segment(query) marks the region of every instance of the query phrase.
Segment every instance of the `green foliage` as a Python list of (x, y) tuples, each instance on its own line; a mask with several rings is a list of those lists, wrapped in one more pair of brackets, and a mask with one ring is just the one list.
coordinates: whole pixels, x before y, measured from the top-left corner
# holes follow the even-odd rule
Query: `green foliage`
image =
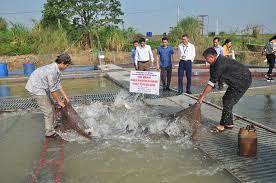
[(236, 60), (242, 63), (244, 63), (246, 59), (246, 53), (245, 52), (241, 52), (240, 54), (236, 56)]
[(0, 31), (6, 31), (7, 29), (7, 25), (8, 25), (6, 20), (4, 18), (0, 17)]
[(221, 37), (223, 37), (227, 34), (224, 32), (220, 32), (219, 35)]
[(123, 48), (126, 41), (127, 43), (127, 38), (124, 34), (124, 32), (117, 28), (113, 27), (105, 27), (100, 33), (100, 41), (104, 44), (103, 46), (106, 50), (110, 50), (119, 51), (123, 50)]
[(44, 4), (44, 9), (42, 12), (42, 19), (41, 24), (45, 27), (49, 28), (49, 27), (53, 28), (57, 28), (62, 27), (66, 29), (68, 29), (70, 26), (68, 15), (66, 14), (64, 9), (66, 9), (68, 2), (69, 1), (59, 0), (47, 0), (47, 3)]
[(83, 35), (86, 40), (84, 42), (87, 44), (92, 45), (91, 39), (91, 29), (95, 29), (108, 26), (113, 26), (118, 24), (122, 22), (122, 18), (121, 20), (120, 17), (123, 13), (121, 9), (121, 5), (120, 1), (116, 0), (67, 0), (69, 1), (61, 0), (47, 0), (47, 2), (44, 6), (42, 24), (45, 27), (61, 27), (67, 31), (71, 39), (72, 40), (76, 40)]
[(40, 53), (38, 54), (47, 53), (57, 53), (65, 51), (69, 46), (70, 44), (66, 31), (62, 30), (64, 29), (43, 28), (41, 24), (37, 24), (33, 29), (32, 34), (32, 39), (35, 40), (33, 44), (32, 45), (32, 49), (33, 53)]
[[(0, 55), (16, 55), (27, 54), (32, 53), (37, 54), (60, 53), (71, 47), (75, 40), (72, 40), (72, 35), (69, 35), (67, 31), (62, 28), (54, 28), (52, 27), (46, 28), (40, 23), (38, 23), (30, 30), (24, 26), (19, 24), (12, 24), (11, 28), (6, 31), (0, 31)], [(132, 47), (132, 42), (137, 35), (136, 29), (130, 28), (123, 30), (113, 26), (107, 26), (100, 28), (92, 28), (88, 31), (91, 38), (91, 45), (93, 50), (117, 51), (129, 51)], [(79, 43), (78, 45), (82, 46), (83, 41), (80, 41), (81, 45)], [(80, 47), (80, 49), (85, 49), (88, 47)]]
[(69, 18), (73, 21), (75, 25), (84, 26), (84, 27), (93, 26), (93, 27), (109, 25), (118, 24), (123, 21), (119, 17), (123, 14), (121, 10), (121, 5), (120, 1), (116, 0), (70, 0), (65, 9), (65, 10), (69, 12), (70, 13), (67, 13)]
[(1, 41), (0, 50), (0, 55), (18, 55), (34, 53), (57, 53), (63, 51), (70, 46), (67, 36), (66, 32), (60, 29), (48, 29), (42, 28), (41, 24), (37, 24), (31, 31), (23, 25), (19, 24), (12, 24), (10, 29), (4, 31), (0, 31), (0, 43)]
[(1, 45), (5, 43), (12, 42), (12, 38), (13, 36), (11, 31), (0, 31), (0, 39)]
[[(156, 49), (161, 45), (161, 41), (154, 41), (150, 40), (146, 42), (148, 43), (147, 44), (151, 46), (152, 49)], [(172, 44), (172, 46), (173, 46), (173, 45)]]
[(137, 30), (132, 27), (130, 27), (128, 28), (127, 29), (123, 31), (125, 36), (132, 42), (132, 41), (137, 40), (142, 36), (138, 35)]
[(31, 52), (31, 48), (32, 40), (30, 34), (30, 30), (23, 25), (19, 24), (12, 24), (10, 30), (6, 31), (1, 31), (0, 36), (1, 43), (0, 50), (0, 54), (3, 55), (12, 55), (27, 54)]
[(193, 44), (198, 44), (202, 43), (203, 40), (202, 39), (203, 36), (201, 34), (202, 26), (200, 22), (200, 21), (195, 18), (191, 17), (189, 17), (182, 19), (177, 25), (177, 26), (172, 28), (169, 34), (169, 37), (172, 43), (177, 44), (179, 43), (182, 35), (184, 34), (188, 34), (191, 42), (195, 43)]
[(127, 30), (122, 30), (116, 27), (112, 26), (105, 26), (107, 27), (97, 28), (91, 28), (89, 31), (91, 39), (91, 43), (92, 48), (99, 50), (112, 51), (121, 51), (125, 50), (128, 51), (131, 49), (132, 43), (137, 34), (135, 29), (131, 28), (125, 29)]

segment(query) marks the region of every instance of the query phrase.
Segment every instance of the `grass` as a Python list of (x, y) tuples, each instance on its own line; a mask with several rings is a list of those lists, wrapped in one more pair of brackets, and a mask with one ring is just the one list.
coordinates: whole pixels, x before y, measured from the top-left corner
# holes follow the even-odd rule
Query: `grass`
[(1, 44), (0, 49), (0, 55), (14, 55), (27, 54), (31, 52), (31, 47), (32, 41), (30, 38), (30, 31), (25, 26), (18, 24), (12, 24), (11, 28), (8, 30), (4, 31), (0, 31), (0, 40)]
[(107, 51), (114, 51), (118, 52), (123, 51), (131, 51), (132, 42), (137, 35), (136, 29), (130, 28), (124, 30), (110, 26), (98, 28), (93, 27), (86, 31), (77, 34), (74, 32), (65, 30), (61, 28), (56, 28), (56, 29), (44, 27), (38, 22), (32, 29), (30, 29), (21, 24), (12, 24), (10, 28), (5, 30), (0, 31), (0, 55), (13, 55), (36, 54), (42, 54), (61, 53), (69, 48), (74, 47), (80, 49), (91, 49), (96, 51), (100, 50)]
[[(129, 28), (125, 30), (113, 26), (99, 27), (98, 28), (92, 27), (84, 32), (76, 30), (74, 32), (60, 28), (55, 29), (44, 27), (39, 23), (38, 23), (31, 29), (21, 24), (12, 24), (6, 29), (0, 30), (0, 55), (15, 55), (38, 54), (57, 54), (66, 50), (72, 46), (72, 50), (89, 50), (94, 53), (98, 53), (99, 50), (102, 50), (113, 55), (130, 52), (133, 46), (132, 45), (133, 40), (137, 40), (144, 35), (138, 33), (134, 28)], [(219, 36), (221, 39), (221, 44), (229, 37), (232, 41), (233, 47), (235, 51), (245, 51), (247, 52), (242, 52), (237, 56), (237, 60), (244, 63), (258, 65), (266, 65), (263, 62), (264, 58), (261, 54), (251, 53), (248, 51), (261, 51), (263, 47), (262, 47), (272, 35), (270, 34), (262, 34), (255, 37), (248, 35), (224, 34), (224, 33)], [(177, 26), (172, 28), (168, 36), (171, 45), (176, 48), (181, 41), (180, 38), (183, 33), (188, 33), (190, 36), (190, 41), (197, 47), (197, 55), (200, 56), (204, 49), (212, 45), (213, 36), (202, 36), (200, 31), (201, 25), (197, 20), (191, 17), (189, 17), (180, 21)], [(155, 35), (146, 43), (154, 49), (158, 48), (161, 44), (162, 35)], [(124, 60), (121, 56), (119, 60)], [(73, 45), (76, 41), (78, 43)], [(90, 36), (88, 40), (88, 35)]]
[(61, 29), (54, 30), (49, 28), (44, 28), (43, 29), (41, 25), (36, 25), (33, 29), (31, 34), (33, 41), (32, 48), (31, 52), (37, 54), (54, 53), (58, 53), (63, 52), (69, 47), (70, 43), (68, 39), (67, 32)]

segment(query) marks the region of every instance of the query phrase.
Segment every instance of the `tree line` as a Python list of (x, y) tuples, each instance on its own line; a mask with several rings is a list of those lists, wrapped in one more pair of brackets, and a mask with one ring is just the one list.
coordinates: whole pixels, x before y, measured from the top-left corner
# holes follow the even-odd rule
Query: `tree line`
[[(53, 53), (62, 52), (74, 44), (73, 46), (79, 49), (86, 49), (110, 51), (130, 51), (133, 39), (134, 40), (144, 35), (138, 33), (133, 27), (125, 29), (120, 28), (123, 21), (122, 17), (124, 14), (119, 0), (47, 0), (43, 8), (41, 20), (34, 22), (33, 27), (29, 28), (24, 25), (8, 22), (3, 18), (0, 18), (0, 55), (40, 54)], [(182, 20), (174, 27), (170, 31), (168, 35), (171, 41), (171, 43), (177, 45), (179, 41), (179, 37), (184, 33), (188, 33), (194, 42), (198, 42), (202, 41), (202, 36), (200, 35), (201, 25), (199, 21), (192, 17), (187, 17)], [(155, 42), (150, 41), (153, 45), (158, 45), (159, 40)]]

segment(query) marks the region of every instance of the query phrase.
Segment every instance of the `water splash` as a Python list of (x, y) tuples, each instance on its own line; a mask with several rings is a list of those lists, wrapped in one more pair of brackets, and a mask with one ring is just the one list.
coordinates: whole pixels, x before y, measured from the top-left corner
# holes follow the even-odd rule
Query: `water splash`
[[(153, 109), (148, 106), (141, 100), (139, 95), (134, 96), (129, 94), (128, 92), (122, 91), (116, 97), (114, 103), (104, 103), (98, 102), (83, 106), (76, 106), (75, 109), (78, 113), (84, 120), (92, 133), (94, 137), (98, 138), (109, 139), (139, 139), (147, 142), (159, 140), (168, 136), (176, 137), (180, 136), (182, 137), (190, 135), (188, 133), (184, 134), (181, 125), (178, 120), (162, 118), (159, 113), (160, 112)], [(188, 138), (184, 138), (185, 141), (190, 139)]]
[(69, 131), (63, 132), (57, 131), (58, 135), (64, 140), (69, 142), (73, 142), (75, 141), (82, 144), (84, 143), (88, 143), (89, 141), (88, 139), (84, 137), (79, 135), (77, 132), (73, 131)]

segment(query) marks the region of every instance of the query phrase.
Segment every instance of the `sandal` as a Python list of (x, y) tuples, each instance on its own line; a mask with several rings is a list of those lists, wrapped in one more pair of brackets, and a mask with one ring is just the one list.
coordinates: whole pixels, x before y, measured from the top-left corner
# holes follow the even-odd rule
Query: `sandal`
[(234, 125), (224, 125), (224, 128), (227, 129), (233, 129), (234, 127)]
[(220, 133), (225, 131), (225, 127), (224, 129), (219, 129), (218, 126), (215, 126), (211, 128), (211, 132), (214, 133)]

